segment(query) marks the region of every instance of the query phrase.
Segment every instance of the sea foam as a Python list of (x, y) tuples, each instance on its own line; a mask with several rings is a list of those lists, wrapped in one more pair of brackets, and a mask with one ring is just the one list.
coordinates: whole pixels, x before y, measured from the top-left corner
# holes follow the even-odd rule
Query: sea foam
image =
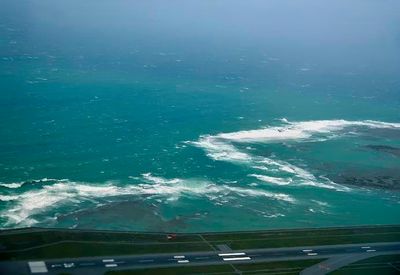
[(17, 182), (13, 183), (0, 183), (0, 186), (13, 189), (18, 188), (19, 188), (25, 183), (23, 182)]
[(396, 129), (400, 129), (400, 123), (392, 123), (369, 120), (361, 121), (335, 120), (319, 120), (309, 121), (291, 122), (286, 119), (281, 119), (281, 122), (285, 125), (268, 127), (260, 129), (241, 131), (229, 133), (222, 133), (215, 136), (218, 138), (238, 142), (262, 142), (266, 143), (270, 142), (288, 140), (299, 140), (310, 139), (313, 135), (320, 134), (328, 134), (334, 132), (340, 131), (348, 127), (364, 127), (373, 128)]
[(202, 136), (198, 141), (192, 142), (186, 142), (188, 143), (204, 149), (209, 157), (215, 160), (229, 161), (236, 162), (246, 162), (251, 161), (251, 156), (245, 153), (240, 151), (234, 146), (222, 140), (218, 139), (218, 137), (211, 136), (207, 135), (208, 136)]
[(137, 196), (146, 196), (155, 197), (158, 201), (167, 203), (172, 200), (176, 200), (182, 197), (198, 197), (205, 198), (215, 203), (220, 203), (224, 200), (228, 200), (235, 197), (264, 197), (269, 199), (292, 203), (296, 200), (289, 195), (282, 193), (276, 193), (263, 190), (243, 187), (236, 187), (225, 184), (217, 184), (209, 181), (198, 179), (180, 179), (176, 178), (170, 179), (164, 178), (147, 173), (136, 179), (140, 182), (128, 184), (121, 184), (117, 182), (108, 182), (99, 184), (52, 179), (52, 184), (44, 185), (39, 189), (25, 191), (16, 195), (4, 195), (0, 196), (0, 200), (5, 201), (12, 204), (1, 211), (1, 215), (9, 220), (5, 226), (30, 226), (41, 221), (34, 216), (50, 209), (60, 209), (65, 205), (79, 205), (84, 202), (93, 203), (97, 203), (99, 198), (103, 200), (112, 197), (128, 196), (134, 198)]
[(280, 178), (263, 175), (255, 174), (251, 174), (248, 176), (253, 177), (254, 177), (264, 182), (271, 183), (279, 185), (287, 185), (291, 183), (293, 181), (290, 178), (286, 180)]
[(324, 177), (317, 178), (313, 174), (306, 170), (290, 163), (282, 160), (255, 155), (253, 151), (250, 153), (243, 149), (238, 148), (236, 143), (264, 143), (294, 141), (298, 142), (305, 141), (323, 141), (330, 138), (339, 137), (346, 133), (345, 128), (351, 128), (351, 133), (357, 133), (358, 128), (400, 129), (400, 123), (392, 123), (369, 120), (362, 121), (336, 120), (321, 120), (292, 122), (284, 118), (279, 126), (272, 126), (254, 130), (249, 130), (227, 133), (222, 133), (215, 135), (203, 135), (195, 142), (186, 142), (204, 150), (207, 156), (216, 161), (224, 161), (239, 164), (246, 165), (251, 168), (263, 171), (265, 174), (252, 173), (248, 175), (254, 177), (261, 181), (271, 183), (278, 185), (303, 186), (312, 186), (320, 188), (334, 189), (338, 191), (349, 191), (350, 188), (337, 184)]
[[(243, 165), (272, 174), (270, 175), (250, 174), (249, 176), (254, 177), (261, 181), (281, 185), (288, 185), (293, 182), (292, 186), (311, 186), (330, 189), (334, 189), (338, 191), (348, 191), (351, 189), (334, 183), (327, 179), (317, 179), (314, 175), (302, 168), (296, 166), (285, 161), (254, 155), (243, 151), (239, 149), (232, 143), (226, 140), (220, 138), (217, 136), (203, 136), (196, 142), (191, 142), (191, 144), (204, 150), (207, 156), (216, 161), (224, 161)], [(276, 174), (289, 174), (289, 176), (281, 177)]]

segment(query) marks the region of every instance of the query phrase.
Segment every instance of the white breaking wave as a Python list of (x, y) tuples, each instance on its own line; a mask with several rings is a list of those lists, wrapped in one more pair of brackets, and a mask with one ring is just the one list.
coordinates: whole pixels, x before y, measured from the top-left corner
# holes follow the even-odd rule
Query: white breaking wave
[[(32, 225), (37, 221), (29, 217), (51, 207), (60, 206), (61, 203), (66, 201), (73, 202), (78, 202), (83, 200), (86, 198), (91, 198), (116, 195), (120, 194), (120, 190), (116, 187), (109, 184), (102, 186), (88, 185), (80, 183), (63, 180), (58, 181), (53, 179), (54, 183), (55, 184), (42, 186), (42, 189), (27, 191), (18, 195), (8, 196), (8, 201), (15, 201), (15, 204), (10, 208), (2, 211), (2, 215), (9, 218), (9, 223), (16, 224)], [(0, 199), (1, 200), (5, 199), (3, 195)]]
[[(227, 141), (220, 139), (216, 136), (203, 136), (196, 142), (190, 142), (194, 145), (205, 150), (207, 156), (216, 161), (225, 161), (248, 166), (252, 168), (264, 171), (267, 173), (274, 173), (274, 176), (266, 175), (252, 174), (248, 175), (264, 182), (274, 183), (278, 185), (287, 185), (293, 182), (292, 186), (313, 186), (322, 188), (333, 189), (340, 191), (348, 191), (350, 188), (334, 183), (326, 179), (318, 179), (308, 171), (284, 161), (253, 155), (243, 152)], [(289, 174), (290, 178), (285, 177), (281, 178), (275, 177), (277, 173)]]
[(269, 183), (271, 183), (279, 185), (287, 185), (291, 183), (293, 181), (290, 178), (286, 180), (280, 178), (263, 175), (255, 174), (251, 174), (248, 176), (254, 177), (262, 181)]
[[(239, 197), (260, 197), (290, 203), (297, 202), (292, 196), (282, 193), (270, 192), (259, 188), (249, 187), (240, 187), (223, 184), (216, 184), (210, 181), (195, 179), (165, 178), (146, 173), (140, 178), (134, 178), (138, 183), (127, 185), (123, 185), (116, 182), (109, 182), (98, 184), (71, 181), (66, 179), (48, 179), (32, 180), (28, 183), (38, 183), (33, 189), (25, 190), (21, 188), (26, 182), (8, 183), (0, 183), (4, 187), (11, 189), (6, 191), (13, 194), (0, 195), (0, 200), (5, 202), (6, 208), (2, 210), (0, 214), (8, 219), (8, 225), (31, 225), (37, 223), (34, 215), (42, 213), (48, 209), (55, 208), (68, 204), (77, 205), (85, 201), (95, 202), (102, 198), (117, 196), (154, 196), (161, 201), (175, 199), (182, 197), (199, 197), (206, 198), (215, 203), (220, 204)], [(346, 191), (351, 189), (332, 182), (328, 179), (322, 177), (318, 178), (308, 171), (285, 161), (251, 154), (236, 147), (235, 143), (273, 142), (287, 140), (296, 140), (300, 141), (309, 139), (316, 135), (323, 135), (327, 137), (333, 133), (340, 134), (345, 127), (355, 127), (354, 132), (358, 127), (396, 129), (400, 129), (400, 123), (391, 123), (367, 120), (363, 121), (327, 120), (292, 122), (282, 119), (283, 125), (254, 130), (203, 136), (197, 141), (188, 143), (203, 149), (208, 157), (216, 161), (224, 161), (243, 165), (260, 171), (247, 175), (261, 181), (278, 185), (299, 186), (305, 185), (342, 191)], [(19, 194), (14, 194), (20, 188), (25, 191)]]
[(146, 180), (150, 182), (152, 182), (158, 184), (173, 184), (181, 182), (181, 180), (176, 178), (172, 179), (167, 179), (160, 177), (156, 177), (154, 176), (150, 173), (141, 174), (143, 175), (141, 176)]
[(394, 129), (400, 129), (400, 123), (390, 123), (370, 120), (360, 121), (334, 120), (320, 120), (296, 122), (290, 122), (286, 119), (282, 119), (281, 121), (286, 125), (281, 126), (277, 126), (254, 130), (241, 131), (229, 133), (222, 133), (214, 136), (218, 138), (238, 142), (262, 142), (266, 143), (270, 142), (288, 140), (302, 140), (311, 138), (314, 134), (328, 134), (334, 132), (340, 131), (347, 127), (366, 127), (371, 128)]
[(296, 200), (291, 196), (287, 194), (279, 193), (275, 193), (269, 192), (259, 189), (249, 189), (238, 187), (226, 186), (228, 185), (223, 185), (222, 187), (227, 190), (236, 193), (241, 196), (265, 197), (271, 198), (288, 202), (294, 203)]
[(20, 196), (8, 195), (0, 195), (0, 201), (13, 201), (18, 199), (19, 197)]
[[(223, 161), (245, 165), (272, 175), (249, 174), (249, 176), (257, 178), (258, 180), (279, 185), (306, 185), (337, 190), (338, 191), (348, 191), (350, 188), (336, 184), (328, 179), (321, 177), (317, 179), (314, 175), (304, 169), (289, 163), (285, 161), (254, 155), (239, 149), (235, 145), (235, 143), (267, 143), (281, 141), (306, 141), (318, 136), (319, 141), (322, 135), (324, 139), (340, 136), (340, 131), (352, 126), (352, 133), (359, 128), (363, 128), (400, 129), (400, 123), (391, 123), (371, 120), (359, 121), (337, 120), (323, 120), (291, 122), (286, 119), (280, 119), (283, 125), (254, 130), (242, 131), (227, 133), (222, 133), (215, 135), (205, 135), (200, 137), (198, 141), (192, 142), (186, 142), (204, 150), (207, 156), (216, 161)], [(277, 173), (284, 174), (284, 177), (276, 177)]]
[(238, 187), (233, 187), (225, 184), (219, 185), (208, 181), (193, 179), (167, 179), (147, 173), (143, 175), (143, 179), (146, 183), (127, 185), (120, 185), (115, 182), (109, 182), (102, 184), (94, 184), (62, 180), (53, 180), (55, 184), (45, 185), (40, 189), (27, 191), (17, 195), (6, 195), (0, 196), (0, 200), (14, 203), (9, 208), (2, 210), (1, 215), (9, 220), (7, 226), (22, 225), (29, 226), (38, 222), (33, 216), (52, 208), (56, 208), (68, 204), (78, 204), (87, 201), (116, 196), (140, 196), (145, 195), (156, 196), (167, 200), (178, 199), (182, 196), (194, 196), (205, 197), (212, 201), (223, 199), (225, 200), (231, 196), (238, 196), (242, 197), (247, 196), (262, 197), (292, 203), (296, 200), (287, 194), (270, 192), (260, 189), (253, 189)]
[(22, 182), (17, 182), (15, 183), (0, 183), (0, 186), (3, 186), (4, 187), (13, 189), (21, 187), (24, 183)]
[(227, 161), (238, 162), (247, 162), (251, 161), (251, 156), (245, 153), (240, 151), (234, 146), (222, 140), (219, 140), (218, 137), (210, 136), (202, 136), (198, 141), (194, 142), (186, 142), (188, 143), (204, 149), (209, 157), (215, 160)]
[(69, 180), (67, 179), (60, 179), (46, 178), (42, 178), (44, 179), (24, 181), (11, 183), (0, 183), (0, 187), (1, 186), (12, 189), (16, 189), (22, 187), (24, 184), (29, 183), (37, 183), (56, 182), (65, 182)]
[(149, 173), (144, 175), (145, 179), (149, 179), (155, 184), (138, 184), (143, 190), (139, 190), (145, 194), (157, 194), (161, 195), (165, 194), (172, 195), (180, 195), (184, 194), (193, 195), (204, 195), (206, 196), (211, 195), (213, 198), (215, 194), (230, 195), (236, 194), (240, 196), (258, 196), (271, 198), (291, 202), (296, 201), (288, 195), (269, 192), (261, 189), (253, 189), (240, 187), (236, 187), (224, 184), (220, 185), (208, 181), (193, 179), (167, 179), (160, 177), (153, 176)]
[[(251, 155), (240, 150), (232, 144), (225, 140), (218, 138), (218, 136), (202, 136), (198, 141), (189, 143), (205, 150), (207, 156), (216, 161), (225, 161), (248, 166), (252, 168), (264, 171), (267, 173), (274, 173), (274, 176), (253, 174), (249, 175), (258, 179), (264, 182), (274, 183), (280, 185), (287, 185), (293, 182), (298, 186), (303, 185), (313, 186), (322, 188), (333, 189), (340, 191), (347, 191), (351, 189), (332, 182), (327, 179), (321, 179), (319, 180), (309, 172), (301, 168), (281, 160), (276, 160), (260, 156)], [(275, 177), (277, 173), (289, 174), (290, 178), (281, 178)]]

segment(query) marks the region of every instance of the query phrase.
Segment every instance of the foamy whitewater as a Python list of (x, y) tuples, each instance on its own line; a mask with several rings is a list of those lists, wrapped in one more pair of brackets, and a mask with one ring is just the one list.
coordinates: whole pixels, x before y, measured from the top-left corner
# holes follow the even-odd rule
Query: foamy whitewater
[(324, 1), (324, 8), (315, 13), (312, 1), (213, 1), (157, 1), (155, 10), (153, 1), (2, 1), (0, 11), (0, 228), (14, 228), (26, 226), (174, 232), (223, 231), (377, 224), (400, 224), (400, 42), (398, 33), (400, 1)]
[(290, 122), (284, 118), (280, 120), (285, 124), (283, 126), (267, 127), (262, 129), (218, 134), (215, 138), (238, 142), (265, 142), (265, 143), (277, 141), (291, 140), (295, 141), (296, 140), (300, 141), (309, 140), (318, 136), (322, 138), (327, 138), (334, 137), (334, 133), (344, 130), (346, 128), (360, 128), (364, 127), (368, 128), (387, 129), (396, 129), (400, 128), (400, 123), (390, 123), (370, 120), (362, 121), (330, 120), (305, 121), (297, 122)]
[[(210, 158), (219, 161), (224, 161), (246, 165), (252, 168), (264, 171), (267, 174), (251, 174), (248, 176), (257, 178), (258, 180), (269, 184), (284, 185), (310, 185), (318, 187), (333, 189), (340, 191), (348, 191), (349, 187), (338, 185), (324, 177), (317, 178), (309, 172), (288, 162), (271, 158), (267, 158), (260, 156), (255, 156), (236, 148), (234, 143), (257, 143), (288, 142), (322, 142), (328, 139), (339, 138), (348, 134), (357, 135), (357, 129), (367, 128), (378, 129), (400, 129), (400, 123), (390, 123), (370, 120), (362, 121), (330, 120), (291, 122), (284, 118), (280, 120), (284, 125), (280, 126), (268, 127), (256, 130), (241, 131), (230, 133), (223, 133), (212, 136), (208, 135), (201, 137), (197, 142), (188, 142), (203, 149)], [(276, 174), (283, 174), (289, 174), (281, 178), (276, 177)], [(350, 128), (349, 132), (344, 130)]]
[[(315, 174), (306, 167), (303, 162), (282, 159), (274, 154), (267, 156), (258, 154), (257, 143), (264, 145), (281, 143), (287, 146), (287, 142), (299, 144), (304, 143), (323, 143), (334, 140), (340, 140), (348, 137), (362, 139), (366, 130), (383, 129), (400, 131), (400, 123), (392, 123), (373, 121), (324, 120), (292, 122), (281, 118), (280, 125), (266, 127), (256, 130), (250, 130), (201, 136), (197, 141), (185, 141), (184, 144), (202, 149), (207, 157), (214, 163), (228, 163), (243, 171), (242, 178), (235, 178), (234, 181), (220, 177), (211, 179), (204, 174), (189, 178), (162, 177), (152, 172), (129, 176), (127, 181), (109, 181), (102, 183), (92, 183), (62, 179), (47, 178), (18, 182), (0, 183), (3, 189), (0, 199), (3, 205), (1, 212), (4, 222), (2, 227), (16, 227), (48, 224), (57, 226), (57, 216), (69, 214), (63, 211), (80, 211), (86, 208), (127, 200), (140, 200), (145, 203), (150, 202), (160, 208), (173, 208), (182, 203), (187, 205), (189, 201), (205, 201), (208, 209), (210, 206), (237, 209), (270, 219), (285, 218), (290, 217), (294, 205), (310, 213), (328, 214), (335, 202), (328, 200), (330, 196), (351, 199), (370, 198), (372, 191), (367, 187), (336, 183), (324, 174), (319, 173)], [(187, 146), (174, 146), (180, 150)], [(389, 201), (394, 198), (389, 196)], [(325, 196), (328, 201), (323, 201)], [(343, 194), (334, 195), (338, 192)]]
[[(117, 183), (110, 182), (100, 185), (64, 180), (49, 180), (45, 179), (33, 181), (40, 186), (38, 190), (30, 190), (18, 195), (0, 195), (0, 201), (14, 202), (14, 205), (1, 214), (8, 219), (8, 225), (31, 226), (38, 222), (38, 221), (31, 217), (51, 208), (59, 208), (67, 204), (79, 204), (87, 201), (96, 202), (96, 198), (106, 199), (118, 196), (141, 196), (146, 195), (148, 199), (156, 199), (160, 202), (165, 203), (172, 200), (177, 200), (181, 197), (190, 196), (197, 196), (211, 201), (216, 204), (220, 204), (221, 199), (226, 202), (237, 196), (256, 197), (263, 197), (269, 200), (279, 200), (294, 204), (294, 199), (287, 194), (270, 192), (264, 190), (252, 188), (235, 187), (224, 184), (218, 185), (214, 183), (193, 179), (167, 179), (146, 173), (140, 178), (135, 178), (144, 182), (128, 186), (121, 186)], [(50, 185), (45, 185), (46, 182), (50, 182)], [(22, 186), (22, 183), (15, 183)]]

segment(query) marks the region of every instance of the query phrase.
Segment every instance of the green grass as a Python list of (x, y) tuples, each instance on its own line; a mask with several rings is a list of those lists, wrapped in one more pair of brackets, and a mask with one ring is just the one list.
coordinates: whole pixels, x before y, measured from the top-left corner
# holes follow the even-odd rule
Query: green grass
[(372, 268), (374, 267), (361, 268), (341, 269), (337, 271), (329, 273), (329, 275), (356, 275), (360, 274), (365, 275), (396, 275), (400, 274), (400, 271), (399, 271), (392, 267), (388, 266), (384, 266), (382, 267), (378, 267)]
[(356, 262), (344, 267), (330, 273), (328, 274), (335, 275), (351, 275), (356, 274), (375, 275), (389, 275), (400, 274), (400, 254), (396, 254), (394, 255), (386, 255), (378, 256), (370, 258)]
[(366, 227), (342, 228), (323, 228), (291, 230), (275, 230), (252, 232), (240, 232), (220, 233), (202, 234), (203, 237), (209, 241), (237, 240), (249, 239), (268, 238), (281, 238), (304, 237), (324, 236), (329, 235), (349, 235), (372, 234), (381, 234), (400, 233), (400, 226), (381, 226), (377, 227), (365, 226)]
[(212, 273), (225, 272), (229, 274), (233, 273), (234, 269), (229, 265), (215, 265), (211, 266), (192, 266), (184, 267), (164, 268), (144, 269), (136, 270), (116, 271), (112, 271), (105, 273), (108, 275), (132, 275), (130, 274), (139, 275), (152, 275), (156, 274), (171, 275), (195, 274), (203, 274)]
[(268, 238), (252, 240), (250, 239), (239, 240), (221, 241), (217, 241), (209, 242), (215, 246), (219, 244), (226, 244), (233, 249), (241, 249), (264, 248), (274, 248), (283, 247), (304, 246), (323, 245), (340, 244), (362, 243), (375, 242), (393, 242), (400, 241), (400, 233), (390, 233), (383, 235), (363, 235), (359, 236), (355, 235), (343, 236), (324, 236), (316, 234), (313, 236), (303, 236), (280, 238)]
[(273, 274), (277, 272), (282, 272), (285, 274), (297, 274), (305, 268), (323, 261), (323, 259), (313, 259), (315, 260), (284, 261), (263, 263), (245, 264), (235, 264), (233, 269), (231, 265), (194, 266), (182, 267), (165, 268), (143, 269), (120, 271), (110, 271), (105, 274), (110, 275), (128, 275), (132, 274), (137, 275), (164, 274), (170, 275), (177, 274), (203, 274), (223, 272), (227, 274), (234, 274), (235, 269), (240, 271), (244, 274)]
[(179, 244), (179, 243), (165, 245), (155, 244), (151, 245), (117, 244), (78, 243), (61, 243), (19, 252), (6, 252), (0, 253), (0, 260), (13, 260), (36, 259), (65, 258), (72, 257), (70, 258), (81, 257), (115, 255), (158, 253), (178, 252), (195, 251), (206, 251), (210, 250), (209, 246), (204, 243)]
[(377, 263), (388, 262), (392, 263), (395, 262), (399, 262), (400, 264), (400, 254), (395, 254), (391, 255), (384, 255), (372, 257), (355, 263), (353, 264), (358, 264), (373, 263)]
[(342, 244), (377, 242), (389, 242), (400, 241), (400, 226), (383, 226), (381, 227), (363, 227), (349, 228), (327, 229), (295, 230), (288, 230), (278, 231), (242, 233), (212, 234), (202, 234), (203, 237), (215, 246), (219, 244), (227, 244), (233, 249), (267, 248), (268, 247), (272, 248), (294, 246), (308, 246), (319, 245)]
[[(127, 233), (101, 232), (62, 230), (43, 230), (30, 233), (21, 233), (17, 230), (15, 234), (0, 234), (0, 243), (9, 250), (29, 248), (29, 247), (68, 240), (73, 241), (83, 241), (102, 242), (106, 241), (111, 242), (150, 243), (166, 243), (171, 242), (166, 239), (166, 234)], [(180, 234), (178, 238), (173, 242), (202, 242), (201, 238), (197, 235), (193, 234)]]
[[(205, 251), (211, 251), (210, 243), (215, 249), (218, 244), (226, 244), (233, 249), (271, 248), (284, 247), (341, 244), (400, 241), (400, 226), (389, 226), (367, 227), (316, 229), (286, 230), (257, 231), (253, 232), (210, 233), (198, 234), (177, 234), (177, 238), (173, 240), (167, 240), (165, 233), (123, 232), (92, 231), (59, 229), (42, 229), (38, 228), (6, 231), (0, 232), (0, 260), (36, 259), (112, 255), (137, 254), (168, 252)], [(208, 243), (204, 242), (203, 238), (207, 240)]]
[(303, 269), (307, 267), (311, 266), (324, 260), (326, 259), (313, 259), (309, 260), (305, 260), (283, 261), (270, 262), (262, 263), (258, 263), (248, 264), (250, 263), (242, 264), (236, 264), (234, 265), (238, 270), (243, 271), (264, 270), (288, 269)]

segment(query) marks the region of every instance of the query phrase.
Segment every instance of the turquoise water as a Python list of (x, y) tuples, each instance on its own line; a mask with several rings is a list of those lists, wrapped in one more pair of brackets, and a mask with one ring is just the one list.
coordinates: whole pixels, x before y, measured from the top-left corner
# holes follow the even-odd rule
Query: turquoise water
[[(391, 224), (400, 222), (400, 61), (400, 43), (395, 34), (382, 37), (368, 36), (368, 30), (346, 43), (336, 39), (343, 29), (335, 25), (329, 34), (324, 28), (333, 27), (324, 21), (318, 28), (303, 30), (301, 37), (291, 30), (307, 12), (302, 10), (276, 34), (271, 27), (248, 31), (266, 20), (266, 26), (281, 23), (279, 16), (268, 19), (255, 12), (264, 4), (254, 0), (254, 7), (236, 7), (226, 2), (202, 4), (194, 1), (191, 7), (175, 3), (155, 8), (151, 5), (119, 1), (114, 5), (101, 2), (95, 8), (92, 2), (53, 3), (49, 1), (4, 1), (0, 19), (0, 228), (34, 226), (171, 231), (203, 231), (370, 224)], [(387, 14), (385, 24), (393, 29), (400, 20), (392, 10), (375, 4), (385, 11), (365, 11), (349, 25), (368, 21), (380, 12)], [(243, 8), (243, 13), (260, 19), (252, 23), (246, 16), (233, 19), (228, 16)], [(350, 19), (356, 10), (345, 13)], [(317, 35), (315, 45), (308, 40)], [(287, 7), (276, 8), (280, 13)]]

